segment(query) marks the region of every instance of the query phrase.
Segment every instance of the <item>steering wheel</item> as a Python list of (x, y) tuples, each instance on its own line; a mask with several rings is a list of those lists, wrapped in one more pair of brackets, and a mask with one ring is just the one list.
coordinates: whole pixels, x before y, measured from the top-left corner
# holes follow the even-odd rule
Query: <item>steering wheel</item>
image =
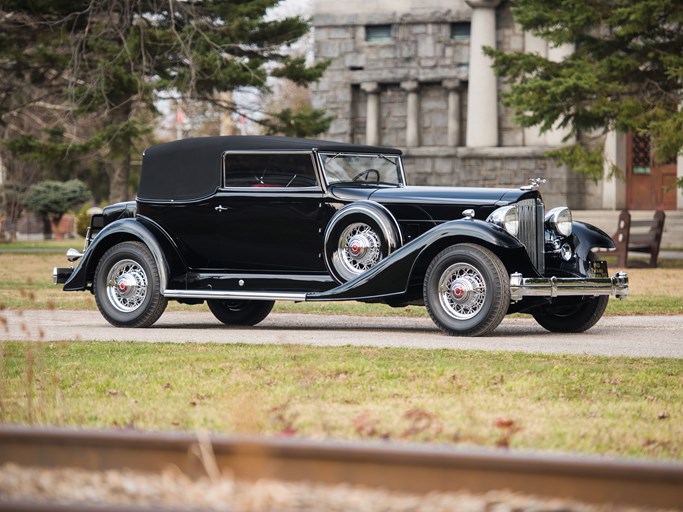
[[(362, 179), (367, 182), (372, 181), (379, 183), (380, 179), (380, 174), (378, 170), (373, 168), (369, 168), (359, 173), (353, 177), (353, 182), (358, 181)], [(369, 179), (370, 175), (374, 176), (373, 180)]]

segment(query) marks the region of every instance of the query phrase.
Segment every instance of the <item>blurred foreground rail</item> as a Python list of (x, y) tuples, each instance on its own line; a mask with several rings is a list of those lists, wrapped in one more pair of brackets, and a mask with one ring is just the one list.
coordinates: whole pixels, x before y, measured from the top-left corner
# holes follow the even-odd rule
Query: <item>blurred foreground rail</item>
[[(505, 490), (548, 498), (568, 499), (593, 504), (607, 504), (683, 510), (683, 464), (566, 456), (503, 453), (491, 450), (455, 449), (446, 446), (385, 443), (318, 442), (292, 439), (241, 438), (133, 431), (89, 431), (0, 425), (0, 466), (7, 463), (50, 468), (80, 468), (92, 471), (120, 470), (125, 468), (148, 473), (160, 473), (171, 464), (192, 478), (228, 474), (235, 479), (253, 481), (264, 479), (331, 484), (342, 483), (419, 494), (468, 490), (472, 493), (484, 493), (494, 490)], [(0, 510), (30, 510), (20, 503), (4, 503), (0, 499)], [(33, 510), (67, 510), (56, 506), (46, 505)], [(142, 510), (118, 506), (110, 510)]]

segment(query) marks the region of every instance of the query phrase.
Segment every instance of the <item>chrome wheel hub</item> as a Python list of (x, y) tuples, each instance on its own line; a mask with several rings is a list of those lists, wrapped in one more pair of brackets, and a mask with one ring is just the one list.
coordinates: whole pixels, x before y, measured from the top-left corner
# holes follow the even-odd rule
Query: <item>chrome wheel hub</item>
[(381, 241), (378, 234), (369, 225), (362, 223), (355, 223), (350, 225), (341, 233), (337, 252), (342, 269), (349, 279), (354, 277), (369, 269), (381, 260)]
[(449, 315), (459, 320), (466, 320), (475, 316), (482, 309), (486, 296), (486, 285), (482, 274), (474, 266), (464, 263), (457, 263), (447, 268), (441, 275), (438, 286), (439, 299), (442, 307)]
[(111, 268), (107, 276), (107, 297), (110, 303), (118, 310), (126, 313), (134, 311), (141, 306), (146, 296), (147, 288), (147, 277), (143, 268), (134, 260), (126, 259), (118, 262)]

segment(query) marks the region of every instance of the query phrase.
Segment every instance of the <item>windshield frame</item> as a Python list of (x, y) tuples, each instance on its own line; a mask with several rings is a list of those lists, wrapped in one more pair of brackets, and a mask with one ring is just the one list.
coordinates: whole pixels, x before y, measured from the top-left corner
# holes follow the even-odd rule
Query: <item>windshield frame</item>
[[(332, 151), (315, 151), (322, 180), (323, 179), (326, 189), (332, 186), (342, 185), (342, 186), (365, 187), (390, 187), (401, 188), (406, 186), (405, 172), (403, 166), (402, 159), (400, 154), (393, 154), (362, 152), (352, 152), (342, 151), (338, 152)], [(397, 183), (362, 181), (338, 181), (330, 182), (324, 160), (322, 156), (331, 156), (332, 158), (341, 157), (363, 157), (382, 158), (391, 162), (394, 158), (397, 171)]]

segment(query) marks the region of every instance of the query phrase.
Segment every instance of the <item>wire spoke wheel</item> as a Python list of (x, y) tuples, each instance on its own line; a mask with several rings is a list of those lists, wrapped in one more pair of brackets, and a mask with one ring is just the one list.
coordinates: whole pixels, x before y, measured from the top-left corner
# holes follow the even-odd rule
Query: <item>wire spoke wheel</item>
[(340, 264), (345, 272), (351, 275), (358, 275), (371, 268), (382, 259), (381, 244), (381, 239), (377, 232), (370, 226), (364, 223), (352, 223), (341, 234), (339, 240), (339, 244), (337, 252)]
[(458, 263), (449, 267), (442, 273), (438, 286), (440, 303), (446, 312), (458, 320), (464, 320), (474, 317), (483, 308), (486, 295), (486, 285), (483, 275), (474, 266), (464, 263)]
[(510, 301), (509, 276), (505, 267), (499, 258), (490, 250), (475, 244), (461, 243), (446, 248), (434, 257), (427, 270), (423, 285), (423, 294), (425, 305), (432, 319), (441, 330), (452, 336), (476, 336), (489, 334), (498, 326), (507, 312)]
[(118, 310), (125, 313), (134, 311), (140, 307), (143, 303), (147, 293), (147, 277), (143, 268), (134, 260), (127, 259), (120, 261), (113, 266), (108, 273), (106, 281), (107, 282), (106, 293), (107, 297), (112, 305)]
[(126, 241), (113, 246), (102, 256), (96, 268), (93, 283), (93, 290), (98, 308), (107, 321), (116, 327), (148, 327), (158, 319), (166, 308), (167, 300), (161, 293), (160, 278), (156, 263), (149, 249), (141, 242)]

